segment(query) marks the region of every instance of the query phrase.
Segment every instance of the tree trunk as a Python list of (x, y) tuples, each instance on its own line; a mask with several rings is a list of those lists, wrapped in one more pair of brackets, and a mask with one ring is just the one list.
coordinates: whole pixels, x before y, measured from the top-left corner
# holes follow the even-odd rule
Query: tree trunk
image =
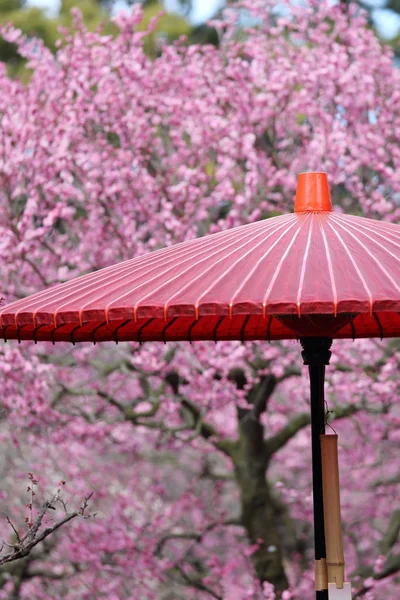
[(264, 444), (264, 435), (263, 427), (251, 411), (242, 411), (245, 413), (240, 420), (240, 435), (235, 464), (235, 475), (241, 494), (242, 522), (248, 534), (250, 542), (254, 544), (259, 543), (261, 547), (251, 556), (257, 576), (261, 582), (267, 581), (274, 585), (277, 592), (288, 588), (288, 581), (283, 567), (279, 526), (275, 516), (274, 506), (266, 476), (266, 471), (268, 464), (268, 458)]

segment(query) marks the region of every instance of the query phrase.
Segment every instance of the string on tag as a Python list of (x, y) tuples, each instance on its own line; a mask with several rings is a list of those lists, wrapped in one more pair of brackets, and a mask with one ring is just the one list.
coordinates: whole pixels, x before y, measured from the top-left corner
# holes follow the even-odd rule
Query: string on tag
[(329, 422), (329, 415), (335, 412), (330, 410), (329, 411), (328, 403), (325, 399), (325, 427), (329, 427), (337, 436), (337, 432)]

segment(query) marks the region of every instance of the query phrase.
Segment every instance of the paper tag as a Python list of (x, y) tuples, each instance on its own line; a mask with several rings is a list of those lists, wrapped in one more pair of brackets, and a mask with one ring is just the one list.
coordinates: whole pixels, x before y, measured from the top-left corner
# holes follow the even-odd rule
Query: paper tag
[(348, 583), (344, 583), (344, 587), (341, 589), (337, 589), (335, 583), (328, 583), (328, 596), (329, 600), (352, 600), (351, 589), (351, 584), (347, 582)]

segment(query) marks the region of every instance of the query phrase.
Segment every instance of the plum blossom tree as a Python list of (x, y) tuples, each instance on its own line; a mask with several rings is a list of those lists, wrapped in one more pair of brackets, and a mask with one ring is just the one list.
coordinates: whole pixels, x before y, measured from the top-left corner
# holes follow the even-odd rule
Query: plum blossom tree
[[(291, 210), (297, 172), (309, 169), (329, 171), (335, 208), (397, 222), (399, 218), (400, 73), (393, 67), (392, 55), (366, 26), (366, 16), (350, 6), (348, 13), (328, 2), (309, 1), (305, 7), (288, 6), (288, 14), (277, 18), (268, 0), (251, 1), (226, 11), (222, 20), (214, 22), (220, 36), (220, 47), (187, 45), (185, 39), (160, 47), (159, 57), (151, 60), (143, 51), (144, 32), (137, 31), (141, 8), (114, 18), (120, 33), (115, 38), (86, 30), (76, 10), (74, 31), (63, 31), (55, 56), (36, 39), (27, 39), (11, 26), (2, 29), (3, 38), (16, 44), (32, 72), (28, 85), (9, 78), (4, 66), (0, 66), (0, 234), (1, 296), (7, 301), (162, 246)], [(7, 544), (0, 555), (11, 554), (40, 519), (36, 533), (51, 531), (18, 560), (5, 563), (0, 574), (0, 599), (100, 599), (117, 600), (302, 599), (312, 596), (311, 488), (308, 391), (296, 344), (210, 343), (155, 345), (32, 345), (0, 345), (2, 473), (1, 536)], [(399, 342), (361, 341), (336, 343), (327, 383), (327, 397), (341, 441), (344, 530), (348, 565), (357, 598), (394, 600), (399, 594), (399, 511), (395, 502), (400, 480), (395, 455), (399, 440)], [(36, 496), (24, 491), (28, 472), (34, 473)], [(89, 494), (95, 519), (67, 518), (83, 516)]]

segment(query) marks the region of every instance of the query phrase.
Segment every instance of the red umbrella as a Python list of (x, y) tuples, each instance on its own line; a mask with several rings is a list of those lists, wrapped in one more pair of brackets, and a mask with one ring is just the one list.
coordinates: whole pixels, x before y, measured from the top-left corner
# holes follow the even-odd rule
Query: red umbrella
[[(319, 586), (316, 598), (327, 598), (327, 581), (319, 575), (324, 569), (325, 550), (320, 433), (324, 431), (324, 411), (323, 388), (325, 365), (329, 363), (331, 338), (391, 337), (400, 335), (400, 288), (398, 275), (400, 264), (400, 226), (332, 211), (326, 173), (306, 173), (299, 176), (294, 213), (264, 220), (172, 246), (95, 272), (54, 287), (8, 305), (0, 313), (0, 324), (4, 340), (10, 339), (42, 341), (121, 341), (272, 340), (300, 338), (304, 349), (303, 357), (310, 370), (311, 386), (315, 539)], [(335, 579), (342, 590), (341, 577)]]
[(332, 211), (326, 174), (300, 174), (294, 213), (268, 219), (189, 241), (144, 255), (61, 284), (18, 301), (0, 310), (0, 321), (4, 339), (25, 339), (79, 342), (83, 341), (270, 340), (296, 338), (300, 335), (333, 336), (337, 338), (400, 336), (400, 282), (398, 276), (400, 264), (400, 227), (396, 225)]

